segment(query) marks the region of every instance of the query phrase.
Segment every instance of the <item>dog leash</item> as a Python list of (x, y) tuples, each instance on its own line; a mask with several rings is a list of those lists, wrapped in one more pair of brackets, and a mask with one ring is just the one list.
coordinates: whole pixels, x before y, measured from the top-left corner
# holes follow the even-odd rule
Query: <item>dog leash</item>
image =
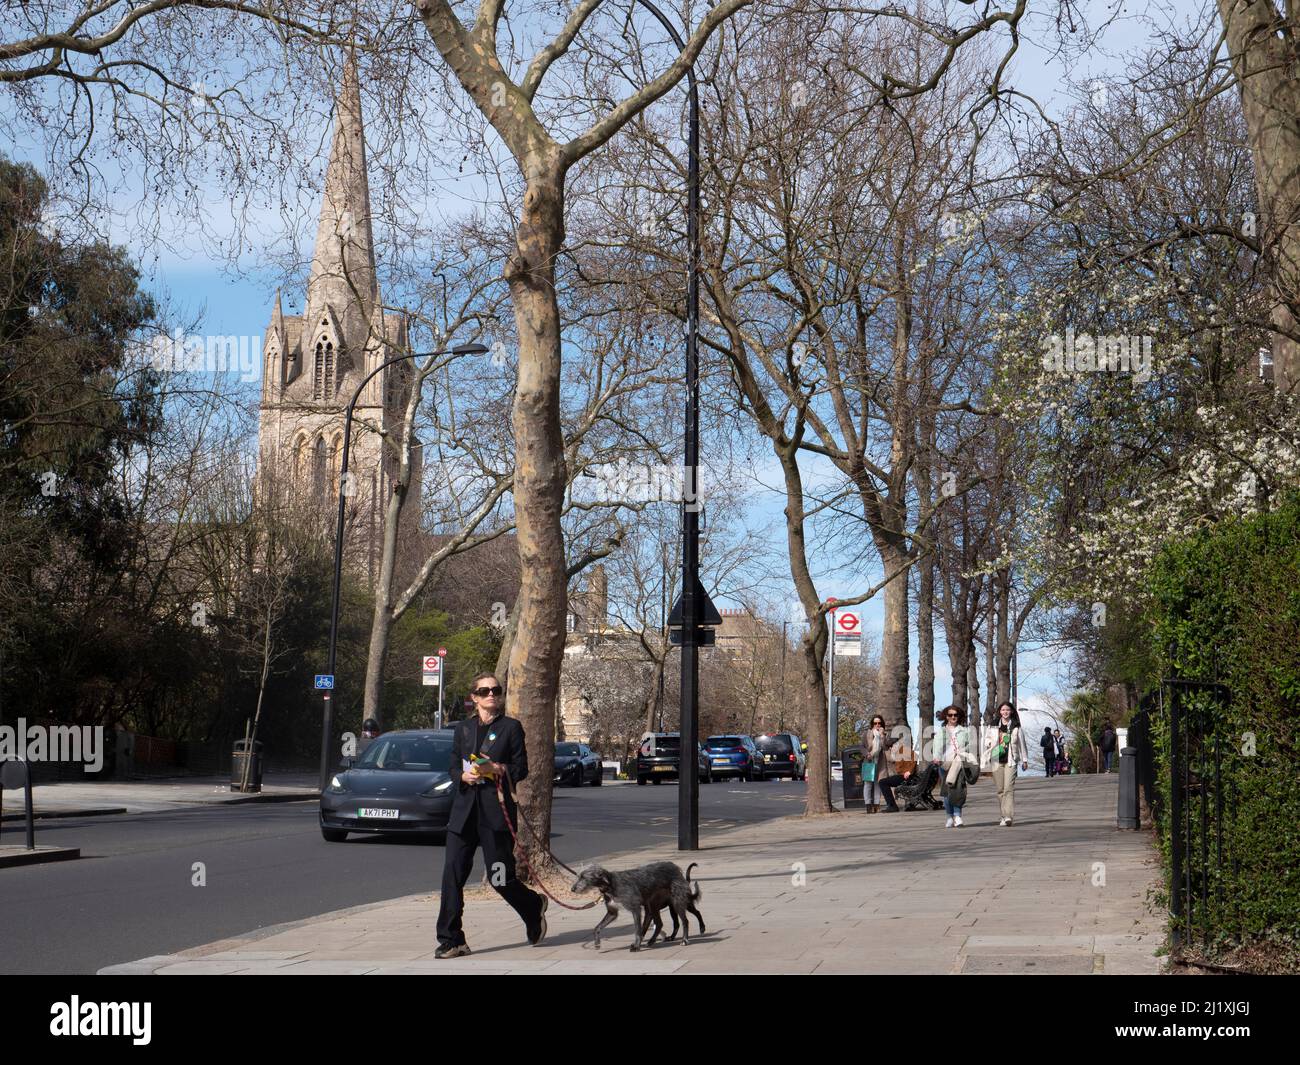
[[(530, 878), (551, 901), (564, 908), (577, 911), (585, 910), (596, 906), (600, 900), (594, 900), (586, 904), (578, 905), (564, 902), (551, 893), (528, 861), (526, 850), (521, 847), (504, 800), (503, 786), (500, 773), (495, 777), (496, 791), (499, 804), (524, 868)], [(517, 795), (511, 785), (511, 797), (515, 802), (519, 817), (543, 851), (558, 865), (576, 877), (576, 872), (556, 857), (545, 843), (541, 841), (518, 805)]]

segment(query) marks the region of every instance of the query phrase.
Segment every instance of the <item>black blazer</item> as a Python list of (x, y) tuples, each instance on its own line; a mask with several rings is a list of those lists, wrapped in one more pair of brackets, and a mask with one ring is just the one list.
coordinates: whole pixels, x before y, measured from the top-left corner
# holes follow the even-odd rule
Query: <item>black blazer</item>
[[(463, 759), (469, 759), (472, 754), (485, 753), (492, 761), (505, 765), (510, 782), (516, 785), (526, 779), (528, 771), (524, 729), (518, 719), (503, 715), (498, 718), (485, 736), (483, 751), (473, 751), (479, 718), (475, 715), (456, 723), (449, 769), (456, 788), (448, 824), (450, 832), (463, 833), (467, 825), (482, 812), (487, 823), (494, 831), (508, 832), (509, 828), (502, 814), (495, 783), (490, 780), (478, 785), (470, 785), (461, 780)], [(504, 800), (512, 824), (517, 826), (517, 810), (508, 788), (504, 792)], [(495, 735), (495, 741), (488, 741), (486, 735)]]

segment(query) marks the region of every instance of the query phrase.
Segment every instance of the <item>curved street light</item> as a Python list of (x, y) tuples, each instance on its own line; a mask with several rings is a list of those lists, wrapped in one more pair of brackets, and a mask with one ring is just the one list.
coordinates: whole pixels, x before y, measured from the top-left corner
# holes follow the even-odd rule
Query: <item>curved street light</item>
[[(344, 434), (338, 486), (338, 506), (334, 553), (332, 600), (328, 657), (326, 673), (332, 677), (335, 673), (340, 599), (342, 560), (346, 500), (350, 494), (344, 492), (348, 470), (352, 419), (357, 402), (363, 390), (370, 380), (387, 368), (400, 362), (449, 354), (458, 355), (474, 355), (486, 353), (489, 349), (482, 344), (468, 344), (430, 352), (413, 352), (390, 359), (381, 364), (364, 377), (356, 388), (346, 408)], [(320, 770), (320, 790), (324, 791), (329, 782), (333, 723), (333, 698), (331, 689), (324, 692), (323, 724)]]

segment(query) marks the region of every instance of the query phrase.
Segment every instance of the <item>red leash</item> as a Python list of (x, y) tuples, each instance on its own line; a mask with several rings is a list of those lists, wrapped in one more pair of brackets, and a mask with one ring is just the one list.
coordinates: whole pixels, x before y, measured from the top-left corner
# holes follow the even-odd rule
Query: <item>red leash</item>
[[(526, 851), (521, 847), (505, 803), (501, 775), (497, 775), (495, 779), (497, 798), (524, 868), (530, 878), (551, 901), (564, 908), (579, 911), (595, 907), (599, 900), (595, 900), (583, 905), (573, 905), (556, 898), (548, 889), (527, 860)], [(556, 857), (545, 844), (540, 841), (520, 809), (518, 815), (541, 848), (555, 863), (576, 877), (576, 872)], [(512, 789), (511, 793), (518, 811), (518, 800)]]

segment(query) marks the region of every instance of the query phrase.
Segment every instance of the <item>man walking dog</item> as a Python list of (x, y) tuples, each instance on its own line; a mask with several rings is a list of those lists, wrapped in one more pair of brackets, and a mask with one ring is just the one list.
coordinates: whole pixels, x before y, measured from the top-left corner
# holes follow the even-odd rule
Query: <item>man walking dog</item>
[[(524, 886), (516, 877), (511, 828), (517, 824), (517, 812), (509, 784), (523, 782), (528, 773), (523, 724), (504, 715), (504, 691), (493, 673), (484, 673), (474, 679), (471, 694), (478, 714), (456, 724), (451, 756), (451, 775), (457, 786), (448, 825), (437, 933), (439, 945), (434, 958), (453, 958), (471, 953), (462, 930), (463, 892), (473, 864), (475, 850), (481, 846), (490, 884), (524, 921), (528, 942), (536, 947), (545, 936), (547, 899)], [(505, 804), (510, 820), (508, 825), (498, 800), (495, 777), (502, 777)], [(480, 767), (472, 762), (476, 756), (489, 760)]]

